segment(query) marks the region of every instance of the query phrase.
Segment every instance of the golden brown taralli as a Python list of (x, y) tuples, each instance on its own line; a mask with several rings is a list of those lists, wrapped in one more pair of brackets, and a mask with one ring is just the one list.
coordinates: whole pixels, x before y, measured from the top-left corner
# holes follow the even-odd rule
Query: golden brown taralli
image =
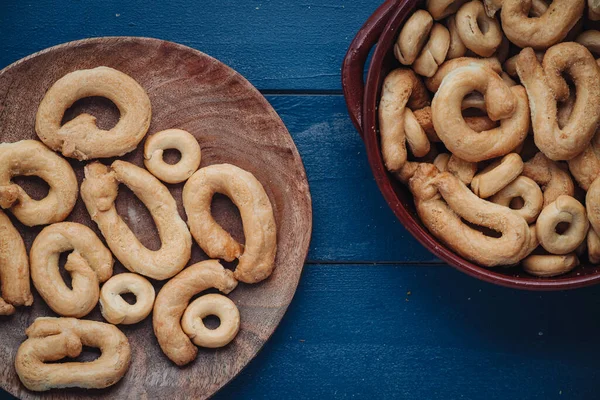
[[(81, 187), (81, 196), (92, 219), (98, 226), (109, 247), (117, 259), (129, 270), (154, 279), (161, 280), (170, 278), (183, 269), (190, 258), (192, 242), (190, 232), (178, 212), (176, 202), (167, 188), (156, 178), (146, 170), (124, 161), (117, 160), (113, 162), (110, 168), (98, 162), (94, 162), (85, 166), (85, 178)], [(142, 202), (149, 210), (156, 225), (162, 246), (157, 251), (150, 250), (141, 243), (118, 214), (115, 205), (119, 183), (125, 184)]]
[[(19, 348), (15, 359), (15, 368), (20, 380), (27, 389), (34, 391), (44, 391), (56, 388), (64, 388), (77, 387), (89, 389), (96, 389), (105, 388), (115, 384), (124, 376), (129, 367), (131, 356), (130, 346), (127, 338), (119, 329), (112, 325), (94, 321), (88, 321), (71, 318), (52, 318), (44, 317), (37, 319), (26, 331), (28, 339), (23, 342)], [(65, 357), (76, 358), (82, 351), (83, 346), (87, 346), (99, 348), (102, 354), (96, 360), (88, 362), (77, 362), (53, 363)]]
[[(532, 49), (528, 48), (521, 51), (517, 60), (517, 72), (526, 90), (531, 103), (531, 118), (536, 146), (551, 160), (568, 160), (577, 156), (588, 146), (600, 123), (600, 71), (592, 55), (584, 46), (574, 42), (558, 44), (548, 49), (544, 57), (543, 66), (538, 62)], [(562, 74), (567, 73), (573, 80), (576, 88), (576, 99), (571, 116), (564, 127), (559, 127), (557, 116), (557, 102), (567, 100), (569, 96), (569, 88)]]
[[(122, 324), (126, 325), (138, 323), (147, 317), (151, 313), (154, 304), (155, 296), (154, 288), (148, 280), (139, 275), (131, 273), (123, 273), (114, 276), (104, 283), (100, 292), (100, 307), (103, 317), (109, 322), (113, 324)], [(129, 304), (121, 295), (125, 293), (131, 293), (135, 296), (136, 300), (134, 304)]]
[[(151, 118), (151, 103), (145, 91), (134, 79), (123, 73), (111, 68), (102, 66), (96, 68), (71, 72), (54, 83), (47, 91), (39, 106), (36, 117), (35, 129), (38, 136), (47, 146), (65, 156), (82, 160), (121, 156), (135, 149), (147, 132)], [(64, 112), (80, 98), (98, 96), (110, 99), (119, 109), (121, 115), (118, 124), (108, 131), (100, 129), (95, 125), (96, 118), (88, 114), (82, 114), (61, 126)]]
[[(98, 302), (100, 289), (98, 285), (111, 277), (113, 269), (113, 259), (111, 253), (91, 229), (84, 225), (70, 222), (63, 222), (51, 225), (43, 229), (33, 242), (30, 253), (32, 279), (35, 287), (50, 308), (59, 315), (79, 318), (88, 314)], [(71, 250), (64, 268), (72, 275), (71, 290), (63, 280), (59, 271), (59, 258), (60, 254)]]
[[(78, 185), (74, 171), (68, 162), (38, 141), (32, 140), (24, 140), (14, 143), (0, 143), (0, 207), (7, 209), (22, 223), (28, 226), (43, 225), (63, 221), (71, 212), (75, 204), (78, 194)], [(48, 194), (41, 200), (32, 199), (22, 188), (11, 181), (14, 176), (36, 176), (44, 180), (49, 186)]]
[(223, 268), (219, 262), (214, 260), (208, 260), (189, 266), (165, 284), (156, 297), (153, 315), (153, 327), (160, 346), (166, 356), (179, 366), (186, 365), (195, 359), (198, 351), (197, 347), (191, 342), (190, 337), (182, 330), (181, 319), (192, 297), (210, 288), (215, 288), (225, 294), (230, 293), (237, 285), (232, 272)]
[[(212, 258), (219, 258), (230, 262), (239, 257), (239, 261), (233, 277), (246, 283), (256, 283), (269, 277), (273, 271), (277, 247), (277, 231), (271, 203), (262, 185), (251, 173), (229, 164), (218, 164), (199, 169), (185, 184), (182, 195), (183, 202), (192, 235), (201, 248)], [(245, 239), (245, 246), (240, 244), (215, 221), (211, 214), (211, 202), (215, 193), (221, 193), (230, 198), (240, 211)]]

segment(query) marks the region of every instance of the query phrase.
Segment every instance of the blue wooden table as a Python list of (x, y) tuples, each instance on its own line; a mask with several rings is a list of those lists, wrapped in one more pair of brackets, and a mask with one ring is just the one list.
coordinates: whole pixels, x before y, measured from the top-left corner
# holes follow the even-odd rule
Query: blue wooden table
[(304, 160), (312, 192), (314, 212), (313, 241), (298, 292), (280, 326), (256, 359), (214, 398), (221, 399), (303, 398), (509, 399), (600, 399), (600, 287), (553, 293), (522, 292), (493, 286), (463, 275), (437, 260), (408, 234), (387, 207), (372, 178), (361, 141), (348, 119), (340, 84), (340, 67), (346, 48), (360, 26), (378, 5), (379, 0), (232, 0), (210, 1), (172, 0), (163, 2), (107, 0), (0, 0), (0, 69), (37, 50), (64, 42), (89, 37), (118, 35), (149, 36), (182, 43), (214, 56), (246, 76), (265, 95), (287, 125)]

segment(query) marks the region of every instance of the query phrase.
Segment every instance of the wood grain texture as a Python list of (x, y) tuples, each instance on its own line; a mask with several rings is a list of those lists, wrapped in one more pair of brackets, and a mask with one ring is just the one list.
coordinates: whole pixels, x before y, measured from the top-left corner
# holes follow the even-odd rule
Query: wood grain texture
[(157, 3), (140, 0), (123, 1), (119, 0), (66, 0), (58, 2), (53, 0), (0, 1), (0, 24), (3, 37), (2, 45), (9, 52), (0, 52), (0, 65), (6, 65), (41, 49), (69, 41), (92, 37), (121, 35), (154, 37), (177, 42), (205, 52), (237, 70), (260, 90), (341, 90), (339, 71), (343, 56), (351, 40), (364, 21), (378, 5), (378, 0), (308, 0), (304, 1), (238, 0), (204, 1), (173, 0)]
[[(37, 316), (54, 315), (37, 295), (33, 308), (21, 309), (14, 316), (0, 319), (0, 360), (7, 360), (0, 365), (0, 386), (22, 398), (65, 398), (73, 396), (115, 398), (204, 398), (211, 395), (240, 371), (256, 353), (273, 332), (293, 297), (308, 249), (311, 230), (311, 206), (307, 180), (298, 152), (283, 123), (265, 99), (240, 75), (211, 57), (181, 45), (152, 39), (128, 38), (100, 38), (60, 46), (29, 57), (0, 72), (0, 142), (13, 142), (22, 139), (35, 139), (34, 124), (37, 105), (50, 85), (68, 72), (103, 65), (115, 68), (133, 77), (148, 93), (154, 111), (149, 133), (175, 127), (187, 130), (196, 137), (202, 149), (202, 166), (220, 163), (231, 163), (253, 173), (263, 185), (272, 203), (278, 230), (278, 250), (274, 274), (258, 285), (240, 285), (230, 296), (239, 308), (242, 322), (240, 333), (229, 346), (216, 350), (201, 349), (197, 358), (190, 367), (178, 368), (163, 355), (152, 332), (150, 317), (138, 325), (122, 327), (132, 345), (132, 365), (123, 380), (107, 390), (86, 392), (78, 390), (53, 391), (39, 395), (25, 390), (16, 377), (12, 361), (19, 345), (25, 339), (24, 330)], [(159, 248), (160, 242), (148, 210), (129, 190), (121, 186), (116, 209), (139, 239), (150, 248)], [(213, 203), (214, 218), (243, 243), (243, 233), (238, 212), (230, 201), (220, 196)], [(84, 111), (97, 116), (101, 125), (110, 126), (117, 121), (118, 113), (104, 101), (92, 99), (76, 103), (66, 115), (67, 119)], [(80, 198), (68, 220), (87, 224), (101, 237)], [(143, 144), (122, 159), (143, 167)], [(17, 223), (28, 249), (40, 228), (28, 229)], [(43, 185), (26, 179), (23, 184), (35, 197), (44, 192)], [(185, 219), (181, 199), (182, 184), (168, 186), (177, 201), (180, 213)], [(194, 245), (190, 264), (207, 258), (198, 246)], [(70, 160), (81, 183), (84, 163)], [(102, 320), (97, 307), (87, 318)], [(123, 267), (117, 264), (116, 272), (123, 272)]]

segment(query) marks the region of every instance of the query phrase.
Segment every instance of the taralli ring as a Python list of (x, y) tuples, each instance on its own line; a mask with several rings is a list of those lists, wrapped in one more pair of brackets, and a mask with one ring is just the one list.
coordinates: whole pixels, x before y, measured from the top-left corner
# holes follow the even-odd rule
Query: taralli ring
[(417, 10), (408, 20), (404, 25), (399, 35), (394, 48), (395, 57), (404, 65), (410, 65), (416, 60), (427, 40), (433, 24), (433, 20), (430, 14), (424, 10)]
[(448, 30), (443, 24), (435, 23), (431, 31), (429, 39), (423, 48), (419, 56), (414, 62), (412, 66), (413, 70), (418, 74), (423, 76), (430, 77), (434, 75), (439, 67), (445, 60), (450, 44), (450, 35)]
[[(563, 195), (558, 197), (555, 201), (544, 208), (537, 219), (536, 228), (538, 239), (542, 247), (547, 251), (556, 255), (563, 255), (573, 252), (586, 238), (588, 232), (589, 224), (585, 207), (573, 197)], [(562, 233), (557, 233), (557, 226), (561, 223), (565, 223), (569, 224), (568, 228)]]
[[(99, 227), (109, 247), (117, 259), (129, 270), (154, 279), (163, 280), (172, 277), (184, 268), (190, 257), (192, 242), (190, 232), (178, 212), (176, 202), (167, 188), (156, 178), (144, 169), (124, 161), (117, 160), (113, 162), (110, 168), (98, 162), (90, 163), (84, 168), (85, 178), (81, 186), (81, 196), (92, 219)], [(161, 243), (160, 249), (154, 251), (147, 248), (140, 242), (118, 214), (115, 205), (119, 183), (125, 184), (142, 202), (150, 211), (157, 228)]]
[[(516, 264), (533, 250), (537, 245), (535, 231), (531, 229), (523, 218), (509, 208), (485, 201), (474, 194), (457, 178), (449, 172), (440, 173), (433, 164), (421, 164), (410, 181), (410, 188), (414, 196), (417, 211), (423, 222), (435, 236), (447, 244), (462, 256), (487, 267)], [(466, 224), (461, 218), (469, 222), (500, 232), (500, 237), (487, 236)]]
[(533, 0), (503, 0), (500, 17), (504, 33), (511, 42), (522, 48), (533, 47), (531, 48), (542, 50), (554, 45), (566, 37), (569, 32), (583, 16), (584, 6), (584, 0), (553, 0), (545, 12), (540, 17), (530, 18), (528, 14)]
[(183, 330), (180, 321), (192, 297), (201, 292), (210, 288), (215, 288), (225, 294), (230, 293), (237, 285), (232, 272), (223, 268), (219, 262), (214, 260), (208, 260), (189, 266), (165, 284), (156, 297), (153, 315), (153, 323), (154, 331), (160, 346), (167, 357), (180, 366), (187, 364), (195, 359), (198, 351), (197, 347), (191, 342), (190, 338)]
[[(72, 318), (47, 318), (38, 318), (26, 331), (28, 338), (22, 343), (17, 352), (15, 360), (15, 368), (20, 380), (27, 389), (34, 391), (44, 391), (56, 388), (76, 387), (90, 389), (106, 388), (118, 382), (128, 370), (131, 357), (130, 345), (127, 338), (119, 329), (112, 325), (94, 321), (80, 320)], [(82, 351), (83, 346), (100, 348), (101, 356), (92, 362), (77, 362), (55, 363), (65, 357), (76, 358)]]
[[(590, 52), (580, 44), (572, 42), (558, 44), (550, 48), (545, 54), (542, 67), (537, 60), (533, 50), (529, 48), (522, 50), (517, 60), (517, 71), (531, 101), (536, 106), (531, 108), (531, 115), (535, 144), (551, 160), (568, 160), (578, 155), (588, 146), (598, 127), (600, 120), (600, 70)], [(569, 87), (562, 76), (564, 72), (573, 78), (576, 90), (576, 99), (571, 116), (564, 128), (559, 126), (557, 118), (557, 102), (567, 100), (569, 96)]]
[(452, 16), (448, 17), (447, 24), (450, 36), (450, 42), (449, 47), (446, 58), (449, 60), (457, 58), (462, 57), (467, 53), (467, 49), (460, 36), (458, 32), (455, 15), (450, 15)]
[[(144, 151), (144, 163), (147, 169), (156, 177), (165, 182), (173, 184), (182, 182), (189, 178), (199, 167), (201, 160), (201, 149), (195, 137), (186, 131), (178, 129), (168, 129), (149, 136), (145, 142)], [(181, 155), (181, 159), (175, 164), (168, 164), (163, 159), (163, 152), (168, 149), (175, 149), (179, 151)]]
[(434, 93), (438, 91), (445, 77), (456, 69), (475, 64), (479, 64), (489, 68), (498, 74), (502, 73), (502, 67), (499, 61), (495, 57), (489, 58), (460, 57), (455, 59), (449, 60), (445, 62), (440, 66), (435, 75), (429, 78), (425, 79), (425, 84), (428, 90)]
[(458, 11), (456, 15), (456, 22), (457, 30), (461, 40), (467, 48), (482, 57), (489, 57), (493, 55), (502, 42), (502, 32), (498, 22), (495, 18), (486, 16), (483, 4), (479, 0), (474, 0), (463, 5)]
[(510, 153), (497, 162), (493, 163), (475, 176), (471, 182), (471, 188), (475, 194), (482, 198), (487, 198), (497, 193), (518, 177), (521, 173), (523, 169), (523, 162), (520, 156), (516, 153)]
[[(38, 141), (32, 140), (25, 140), (13, 143), (0, 143), (0, 206), (5, 209), (9, 209), (21, 223), (28, 226), (43, 225), (64, 220), (72, 211), (78, 196), (78, 185), (74, 171), (68, 162)], [(48, 194), (42, 200), (34, 200), (19, 186), (10, 181), (15, 176), (36, 176), (44, 180), (49, 186)]]
[(575, 254), (571, 253), (566, 255), (531, 255), (523, 260), (521, 264), (524, 270), (529, 274), (541, 277), (551, 277), (564, 274), (572, 270), (579, 265), (579, 260)]
[(544, 198), (544, 207), (555, 201), (559, 196), (564, 195), (573, 196), (575, 189), (573, 182), (568, 172), (564, 170), (555, 162), (548, 159), (543, 153), (538, 152), (533, 158), (524, 163), (522, 175), (534, 180), (542, 189)]
[[(108, 280), (112, 274), (113, 266), (113, 259), (111, 253), (91, 229), (84, 225), (70, 222), (63, 222), (48, 226), (41, 231), (33, 242), (30, 253), (31, 265), (31, 274), (34, 286), (51, 309), (62, 316), (75, 317), (79, 318), (86, 315), (94, 308), (98, 301), (100, 288), (99, 283)], [(72, 250), (68, 257), (64, 268), (72, 275), (72, 290), (65, 284), (59, 272), (59, 254)]]
[[(240, 314), (234, 302), (225, 296), (218, 294), (208, 294), (198, 298), (189, 304), (183, 315), (181, 322), (182, 328), (195, 345), (208, 348), (217, 348), (225, 346), (233, 340), (239, 331), (240, 323)], [(202, 319), (211, 315), (218, 317), (220, 321), (220, 325), (214, 329), (210, 329), (205, 326)]]
[(429, 12), (435, 20), (440, 20), (446, 17), (455, 13), (467, 0), (427, 0), (426, 7)]
[(28, 257), (23, 239), (6, 214), (0, 211), (0, 288), (2, 297), (0, 297), (0, 315), (11, 315), (16, 311), (14, 306), (29, 306), (33, 303), (33, 299), (30, 288), (30, 283), (29, 278), (30, 274)]
[[(542, 209), (544, 200), (542, 191), (535, 181), (524, 176), (519, 176), (497, 193), (490, 198), (491, 202), (512, 208), (516, 213), (520, 215), (529, 223), (534, 223)], [(521, 199), (522, 203), (520, 208), (513, 208), (512, 204), (516, 199)]]
[(429, 104), (429, 96), (426, 89), (421, 81), (411, 69), (397, 69), (390, 72), (385, 79), (382, 91), (382, 96), (379, 105), (379, 120), (383, 158), (387, 169), (392, 172), (398, 172), (407, 160), (406, 137), (404, 118), (405, 107), (418, 110)]
[[(435, 130), (441, 140), (451, 152), (465, 161), (476, 162), (502, 156), (512, 151), (524, 141), (529, 129), (529, 111), (527, 95), (522, 87), (518, 86), (508, 87), (497, 74), (488, 68), (477, 64), (458, 68), (448, 74), (444, 79), (432, 102), (432, 113)], [(462, 100), (474, 90), (484, 94), (487, 112), (491, 119), (495, 121), (500, 120), (500, 126), (483, 132), (476, 132), (468, 126), (462, 115)]]
[[(267, 278), (273, 271), (277, 245), (277, 232), (271, 203), (261, 183), (250, 173), (230, 164), (218, 164), (199, 169), (185, 184), (182, 195), (184, 208), (188, 217), (188, 224), (194, 238), (201, 248), (212, 258), (219, 258), (230, 262), (239, 257), (239, 262), (234, 273), (235, 278), (246, 283), (255, 283)], [(241, 245), (215, 221), (211, 214), (211, 202), (215, 193), (221, 193), (230, 198), (240, 211), (245, 239), (245, 246)]]
[[(36, 117), (35, 129), (38, 136), (47, 146), (65, 156), (83, 160), (120, 156), (134, 150), (147, 132), (151, 118), (151, 103), (145, 91), (134, 79), (119, 71), (106, 67), (98, 67), (93, 69), (73, 71), (54, 83), (46, 93), (39, 106)], [(64, 112), (80, 98), (98, 96), (108, 98), (117, 106), (120, 112), (120, 119), (116, 126), (107, 131), (98, 128), (95, 123), (96, 118), (88, 114), (82, 114), (61, 126)]]
[[(134, 324), (143, 320), (151, 313), (154, 304), (155, 296), (155, 292), (151, 283), (146, 279), (139, 275), (131, 273), (123, 273), (114, 276), (104, 283), (100, 292), (100, 306), (103, 317), (109, 322), (113, 324)], [(121, 295), (125, 293), (132, 293), (136, 298), (135, 304), (129, 304)]]

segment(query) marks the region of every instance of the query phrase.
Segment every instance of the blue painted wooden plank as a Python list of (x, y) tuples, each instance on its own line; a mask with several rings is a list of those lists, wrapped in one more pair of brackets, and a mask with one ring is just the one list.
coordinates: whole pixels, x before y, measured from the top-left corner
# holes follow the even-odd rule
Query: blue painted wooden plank
[(358, 29), (379, 4), (380, 0), (320, 0), (295, 1), (244, 0), (202, 1), (176, 0), (151, 2), (143, 0), (63, 0), (28, 0), (24, 1), (0, 1), (0, 30), (2, 34), (0, 45), (0, 67), (4, 66), (36, 51), (64, 42), (96, 36), (149, 36), (178, 42), (193, 47), (217, 58), (239, 71), (260, 89), (340, 89), (340, 67), (344, 53)]
[(309, 262), (354, 261), (380, 262), (384, 261), (407, 262), (430, 262), (438, 260), (410, 235), (392, 213), (377, 187), (368, 164), (363, 143), (348, 118), (343, 95), (324, 95), (320, 96), (266, 96), (282, 118), (297, 145), (307, 171), (313, 202), (313, 235), (309, 255)]
[(299, 399), (348, 399), (352, 398), (389, 399), (543, 399), (599, 399), (600, 371), (597, 360), (600, 349), (600, 320), (596, 311), (600, 305), (600, 287), (567, 292), (543, 293), (525, 292), (493, 286), (476, 280), (445, 266), (397, 266), (312, 265), (307, 267), (295, 298), (281, 325), (262, 351), (240, 376), (218, 394), (215, 399), (243, 398), (254, 399), (290, 398)]

